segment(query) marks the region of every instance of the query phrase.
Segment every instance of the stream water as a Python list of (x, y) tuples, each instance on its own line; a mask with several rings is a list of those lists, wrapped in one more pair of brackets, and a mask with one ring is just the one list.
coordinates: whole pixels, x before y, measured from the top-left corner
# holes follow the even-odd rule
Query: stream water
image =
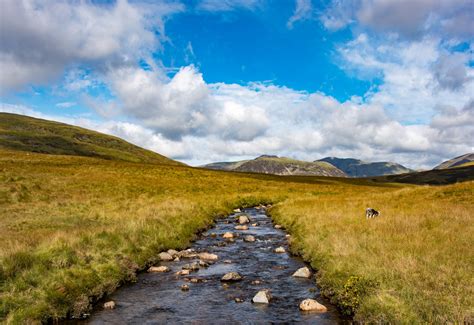
[[(172, 271), (164, 273), (144, 273), (139, 275), (137, 283), (124, 286), (107, 298), (116, 302), (116, 308), (111, 310), (98, 308), (85, 323), (97, 324), (236, 324), (302, 323), (307, 324), (333, 324), (341, 321), (335, 308), (322, 299), (316, 286), (314, 276), (309, 279), (292, 277), (293, 272), (306, 265), (303, 261), (286, 253), (274, 253), (275, 248), (282, 246), (288, 252), (288, 242), (284, 231), (275, 228), (263, 209), (251, 208), (218, 220), (215, 226), (201, 235), (200, 239), (194, 242), (191, 248), (197, 252), (206, 252), (217, 254), (219, 259), (212, 264), (187, 275), (175, 275), (184, 265), (200, 260), (196, 259), (183, 258), (179, 261), (162, 262), (158, 265), (168, 266)], [(328, 309), (326, 313), (303, 312), (299, 310), (300, 301), (308, 298), (313, 298), (324, 304)], [(270, 289), (272, 298), (268, 305), (256, 304), (252, 303), (252, 298), (260, 289)], [(235, 230), (236, 218), (243, 213), (249, 216), (251, 223), (258, 223), (257, 227), (249, 225), (249, 230)], [(240, 282), (227, 283), (221, 282), (222, 275), (234, 271), (244, 276)], [(221, 236), (226, 232), (232, 232), (236, 237), (232, 243)], [(257, 239), (253, 242), (247, 242), (242, 239), (250, 234)], [(182, 284), (190, 286), (188, 291), (181, 291)]]

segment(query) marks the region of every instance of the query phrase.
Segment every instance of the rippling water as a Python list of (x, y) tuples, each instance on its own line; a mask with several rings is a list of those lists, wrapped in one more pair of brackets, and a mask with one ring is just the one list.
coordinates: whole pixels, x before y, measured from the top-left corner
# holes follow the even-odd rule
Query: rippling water
[[(93, 324), (224, 324), (287, 323), (330, 324), (339, 323), (340, 319), (335, 309), (319, 297), (314, 278), (308, 279), (295, 278), (291, 276), (297, 269), (306, 265), (299, 259), (291, 256), (287, 253), (277, 254), (272, 250), (281, 245), (288, 251), (288, 244), (283, 231), (274, 228), (271, 221), (263, 209), (259, 210), (254, 208), (241, 211), (250, 217), (252, 223), (258, 222), (258, 226), (240, 231), (234, 229), (237, 214), (219, 220), (214, 227), (206, 232), (191, 247), (198, 252), (210, 252), (218, 255), (220, 259), (208, 267), (192, 273), (188, 276), (178, 276), (174, 273), (180, 270), (183, 265), (197, 260), (183, 258), (178, 262), (161, 262), (160, 265), (167, 265), (172, 271), (167, 273), (144, 273), (139, 275), (137, 283), (122, 287), (107, 299), (116, 301), (117, 307), (112, 310), (97, 309), (86, 322)], [(325, 313), (304, 313), (299, 310), (299, 303), (306, 298), (315, 298), (327, 306), (329, 311)], [(270, 289), (273, 297), (269, 305), (252, 304), (252, 297), (261, 289)], [(224, 273), (235, 271), (244, 276), (242, 281), (225, 285), (220, 280)], [(225, 241), (222, 236), (227, 230), (239, 236), (231, 243)], [(244, 235), (254, 235), (256, 242), (243, 242)], [(198, 283), (189, 282), (193, 277), (205, 280)], [(180, 291), (183, 284), (189, 284), (189, 291)], [(262, 284), (251, 284), (255, 280), (260, 280)], [(243, 302), (236, 302), (234, 298), (241, 298)], [(230, 259), (230, 265), (223, 262)], [(216, 238), (210, 235), (216, 233)]]

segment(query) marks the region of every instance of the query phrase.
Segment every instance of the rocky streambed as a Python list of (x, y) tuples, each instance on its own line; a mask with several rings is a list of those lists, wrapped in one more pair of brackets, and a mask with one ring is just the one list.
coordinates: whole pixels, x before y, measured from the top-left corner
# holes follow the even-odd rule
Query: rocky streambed
[(128, 324), (132, 323), (149, 324), (187, 323), (198, 324), (261, 323), (284, 323), (333, 324), (341, 321), (335, 308), (319, 297), (319, 292), (315, 284), (314, 274), (310, 273), (303, 261), (288, 254), (288, 237), (284, 231), (273, 225), (271, 219), (266, 215), (264, 207), (238, 211), (223, 219), (219, 219), (214, 227), (204, 233), (188, 250), (179, 252), (173, 251), (161, 255), (163, 260), (145, 273), (139, 275), (137, 283), (126, 285), (110, 296), (105, 304), (96, 309), (85, 323), (100, 324)]

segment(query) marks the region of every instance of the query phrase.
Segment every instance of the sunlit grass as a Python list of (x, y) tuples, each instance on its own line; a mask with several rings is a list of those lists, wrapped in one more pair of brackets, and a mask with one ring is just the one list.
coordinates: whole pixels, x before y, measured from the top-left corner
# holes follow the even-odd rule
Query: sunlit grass
[[(113, 291), (124, 281), (133, 280), (136, 272), (155, 260), (160, 250), (186, 247), (199, 229), (209, 226), (216, 217), (228, 213), (237, 206), (250, 206), (270, 201), (276, 204), (270, 213), (293, 233), (293, 248), (303, 254), (320, 272), (320, 286), (347, 312), (354, 312), (358, 321), (420, 321), (435, 322), (471, 320), (472, 314), (472, 289), (473, 257), (471, 248), (474, 182), (437, 187), (377, 184), (362, 180), (315, 177), (281, 177), (220, 172), (176, 166), (131, 163), (70, 156), (58, 156), (0, 151), (0, 291), (0, 318), (13, 323), (38, 320), (58, 319), (87, 312), (93, 299)], [(380, 218), (368, 221), (363, 218), (367, 206), (382, 210)]]

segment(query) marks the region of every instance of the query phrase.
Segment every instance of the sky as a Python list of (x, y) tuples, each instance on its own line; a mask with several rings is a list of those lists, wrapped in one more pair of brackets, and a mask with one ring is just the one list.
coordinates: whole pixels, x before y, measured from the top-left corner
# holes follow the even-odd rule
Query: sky
[(192, 165), (253, 158), (264, 153), (311, 161), (328, 156), (350, 157), (371, 161), (394, 161), (415, 169), (431, 168), (444, 160), (474, 151), (474, 2), (470, 0), (227, 0), (126, 1), (1, 0), (0, 5), (0, 111), (28, 115), (73, 124), (117, 136), (135, 144)]

